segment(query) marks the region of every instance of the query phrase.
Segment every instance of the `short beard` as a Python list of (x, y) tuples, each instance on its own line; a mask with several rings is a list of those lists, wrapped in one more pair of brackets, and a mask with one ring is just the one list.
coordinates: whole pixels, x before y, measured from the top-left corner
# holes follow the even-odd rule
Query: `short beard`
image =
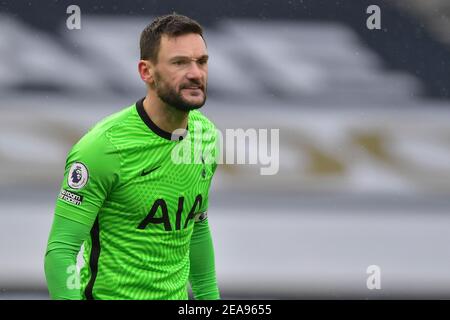
[(195, 104), (193, 105), (186, 101), (181, 95), (182, 94), (177, 93), (173, 87), (168, 86), (166, 82), (162, 79), (160, 74), (157, 71), (155, 74), (155, 79), (154, 88), (155, 86), (157, 96), (166, 104), (175, 108), (181, 111), (188, 112), (192, 110), (199, 109), (205, 104), (206, 100), (206, 84), (203, 89), (204, 97), (203, 101), (199, 104)]

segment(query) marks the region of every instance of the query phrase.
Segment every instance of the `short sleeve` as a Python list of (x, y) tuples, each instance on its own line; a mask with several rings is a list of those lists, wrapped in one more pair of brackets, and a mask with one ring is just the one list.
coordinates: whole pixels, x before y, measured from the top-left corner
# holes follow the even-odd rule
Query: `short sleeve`
[(99, 211), (108, 195), (118, 181), (120, 176), (120, 160), (118, 152), (113, 146), (105, 135), (94, 132), (89, 132), (77, 143), (73, 147), (66, 158), (64, 179), (63, 179), (60, 192), (56, 202), (55, 214), (78, 222), (87, 225), (91, 226), (94, 222)]

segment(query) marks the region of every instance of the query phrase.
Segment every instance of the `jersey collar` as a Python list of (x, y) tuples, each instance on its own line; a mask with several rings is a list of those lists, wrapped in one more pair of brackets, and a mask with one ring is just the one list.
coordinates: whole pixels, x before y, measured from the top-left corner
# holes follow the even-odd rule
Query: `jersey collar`
[(136, 108), (139, 115), (142, 120), (152, 132), (153, 132), (157, 135), (165, 139), (173, 141), (179, 141), (183, 140), (186, 136), (188, 132), (188, 127), (186, 128), (186, 132), (182, 135), (173, 134), (162, 129), (157, 126), (151, 119), (148, 115), (144, 108), (143, 103), (143, 102), (145, 98), (146, 97), (142, 98), (136, 102)]

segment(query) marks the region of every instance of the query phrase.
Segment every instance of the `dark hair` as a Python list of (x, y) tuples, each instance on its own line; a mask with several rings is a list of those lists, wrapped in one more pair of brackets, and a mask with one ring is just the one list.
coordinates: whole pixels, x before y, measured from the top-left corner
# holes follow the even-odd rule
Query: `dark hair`
[(140, 39), (140, 58), (143, 60), (150, 60), (156, 64), (162, 35), (167, 35), (170, 37), (174, 37), (186, 34), (193, 33), (198, 34), (203, 37), (203, 30), (199, 23), (192, 19), (183, 15), (174, 13), (158, 17), (142, 31)]

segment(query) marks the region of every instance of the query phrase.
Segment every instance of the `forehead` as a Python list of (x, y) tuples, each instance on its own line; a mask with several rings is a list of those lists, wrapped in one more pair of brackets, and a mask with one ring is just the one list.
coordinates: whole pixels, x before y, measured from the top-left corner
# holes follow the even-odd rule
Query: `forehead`
[(198, 34), (191, 33), (189, 34), (182, 35), (175, 37), (170, 37), (164, 34), (161, 38), (160, 46), (159, 55), (158, 59), (162, 59), (167, 60), (175, 56), (185, 56), (193, 58), (197, 58), (207, 54), (206, 45), (202, 37)]

